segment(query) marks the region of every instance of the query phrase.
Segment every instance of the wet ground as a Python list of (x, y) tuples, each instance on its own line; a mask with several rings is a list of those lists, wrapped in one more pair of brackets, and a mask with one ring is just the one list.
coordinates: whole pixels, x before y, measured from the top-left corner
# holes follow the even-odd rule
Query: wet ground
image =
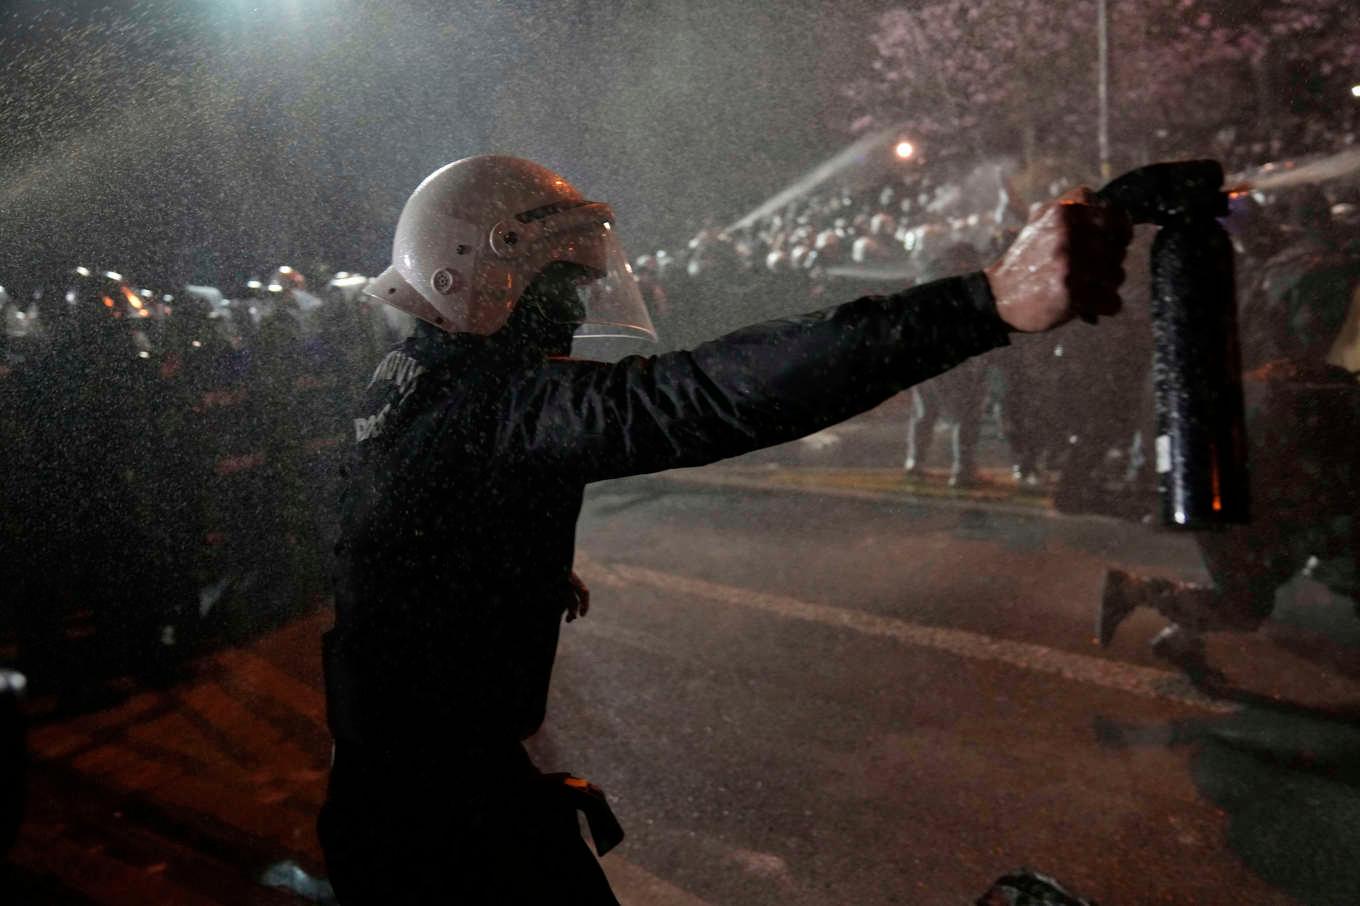
[[(1348, 605), (1303, 582), (1287, 591), (1276, 622), (1254, 636), (1212, 636), (1211, 655), (1241, 691), (1234, 699), (1207, 698), (1150, 655), (1146, 645), (1161, 621), (1137, 613), (1107, 651), (1092, 643), (1094, 603), (1107, 565), (1198, 578), (1204, 574), (1188, 539), (1108, 518), (1056, 516), (1042, 494), (995, 494), (1005, 478), (968, 493), (905, 485), (894, 472), (892, 423), (878, 423), (736, 464), (604, 485), (593, 490), (581, 525), (578, 569), (594, 591), (591, 616), (565, 628), (546, 727), (530, 744), (541, 766), (586, 775), (607, 789), (629, 838), (604, 861), (625, 904), (969, 904), (1000, 874), (1026, 864), (1105, 904), (1349, 904), (1360, 902), (1360, 728), (1360, 649)], [(127, 688), (105, 705), (35, 715), (30, 813), (7, 878), (20, 903), (290, 903), (304, 898), (260, 884), (261, 878), (298, 883), (323, 872), (313, 830), (328, 761), (317, 639), (331, 617), (324, 608), (239, 648), (203, 658), (167, 689)]]

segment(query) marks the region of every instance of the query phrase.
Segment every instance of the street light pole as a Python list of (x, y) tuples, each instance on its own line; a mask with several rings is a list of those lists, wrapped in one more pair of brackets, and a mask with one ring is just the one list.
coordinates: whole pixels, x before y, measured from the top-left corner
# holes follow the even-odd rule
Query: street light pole
[(1109, 45), (1107, 0), (1097, 0), (1098, 62), (1098, 147), (1101, 179), (1108, 181), (1112, 175), (1109, 139)]

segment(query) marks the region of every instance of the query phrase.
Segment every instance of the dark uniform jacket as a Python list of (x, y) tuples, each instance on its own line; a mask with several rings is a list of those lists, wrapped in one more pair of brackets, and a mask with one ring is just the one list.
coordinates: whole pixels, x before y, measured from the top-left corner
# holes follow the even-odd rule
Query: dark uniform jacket
[(439, 759), (512, 744), (534, 732), (542, 721), (560, 624), (569, 602), (576, 522), (588, 482), (707, 463), (804, 436), (871, 408), (907, 387), (1008, 341), (984, 275), (977, 273), (741, 329), (694, 349), (609, 364), (510, 353), (488, 339), (421, 329), (382, 359), (369, 386), (365, 413), (354, 421), (355, 448), (346, 479), (338, 557), (336, 626), (326, 640), (330, 718), (337, 739), (377, 755)]

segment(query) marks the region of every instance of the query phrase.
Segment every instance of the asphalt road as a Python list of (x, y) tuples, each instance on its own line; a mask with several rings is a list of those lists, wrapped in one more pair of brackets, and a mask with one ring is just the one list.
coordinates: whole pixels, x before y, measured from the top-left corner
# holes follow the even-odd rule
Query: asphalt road
[[(1360, 791), (1335, 779), (1360, 751), (1360, 733), (1344, 724), (1312, 721), (1287, 710), (1263, 713), (1200, 697), (1147, 654), (1143, 643), (1160, 624), (1152, 616), (1131, 620), (1109, 653), (1091, 641), (1091, 615), (1108, 563), (1195, 576), (1199, 560), (1185, 539), (1103, 520), (1025, 519), (964, 508), (942, 509), (813, 495), (706, 492), (634, 483), (602, 489), (587, 511), (580, 534), (581, 572), (595, 590), (594, 615), (565, 631), (548, 723), (536, 747), (543, 761), (584, 772), (607, 787), (631, 836), (619, 854), (702, 901), (717, 904), (969, 904), (999, 875), (1022, 864), (1044, 871), (1103, 904), (1359, 903)], [(1290, 687), (1297, 701), (1356, 704), (1354, 683), (1264, 640), (1219, 639), (1213, 652), (1229, 672), (1263, 691)]]
[[(1186, 539), (1101, 519), (1072, 519), (881, 497), (751, 489), (703, 482), (709, 472), (615, 483), (593, 490), (579, 532), (578, 570), (593, 588), (592, 614), (564, 629), (546, 726), (530, 745), (541, 767), (584, 775), (605, 787), (629, 838), (603, 861), (625, 903), (682, 906), (756, 904), (969, 904), (1005, 871), (1030, 865), (1104, 905), (1360, 903), (1360, 729), (1300, 708), (1356, 709), (1360, 679), (1343, 663), (1356, 649), (1324, 650), (1306, 625), (1257, 638), (1213, 638), (1213, 657), (1269, 708), (1205, 698), (1149, 655), (1144, 644), (1160, 623), (1136, 614), (1107, 652), (1092, 644), (1091, 621), (1101, 577), (1110, 564), (1195, 578), (1200, 563)], [(328, 763), (316, 638), (330, 616), (323, 610), (237, 650), (207, 658), (171, 689), (136, 690), (107, 707), (45, 719), (33, 730), (33, 801), (8, 881), (22, 903), (288, 903), (300, 898), (259, 885), (261, 874), (288, 859), (315, 875), (323, 872), (312, 829)]]

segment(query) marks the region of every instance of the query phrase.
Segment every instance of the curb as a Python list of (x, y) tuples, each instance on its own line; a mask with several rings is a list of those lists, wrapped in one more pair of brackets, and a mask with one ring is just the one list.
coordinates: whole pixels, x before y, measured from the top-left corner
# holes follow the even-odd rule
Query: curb
[(910, 485), (904, 485), (899, 491), (845, 486), (848, 474), (856, 472), (894, 474), (898, 470), (858, 470), (768, 466), (745, 468), (721, 468), (705, 467), (689, 470), (676, 470), (651, 476), (655, 480), (692, 487), (720, 488), (771, 493), (788, 493), (823, 496), (887, 503), (894, 503), (958, 511), (983, 510), (1032, 519), (1087, 518), (1125, 522), (1114, 517), (1097, 514), (1064, 514), (1053, 508), (1051, 500), (1039, 497), (1034, 504), (1019, 504), (972, 494), (968, 491), (933, 494), (914, 493)]

